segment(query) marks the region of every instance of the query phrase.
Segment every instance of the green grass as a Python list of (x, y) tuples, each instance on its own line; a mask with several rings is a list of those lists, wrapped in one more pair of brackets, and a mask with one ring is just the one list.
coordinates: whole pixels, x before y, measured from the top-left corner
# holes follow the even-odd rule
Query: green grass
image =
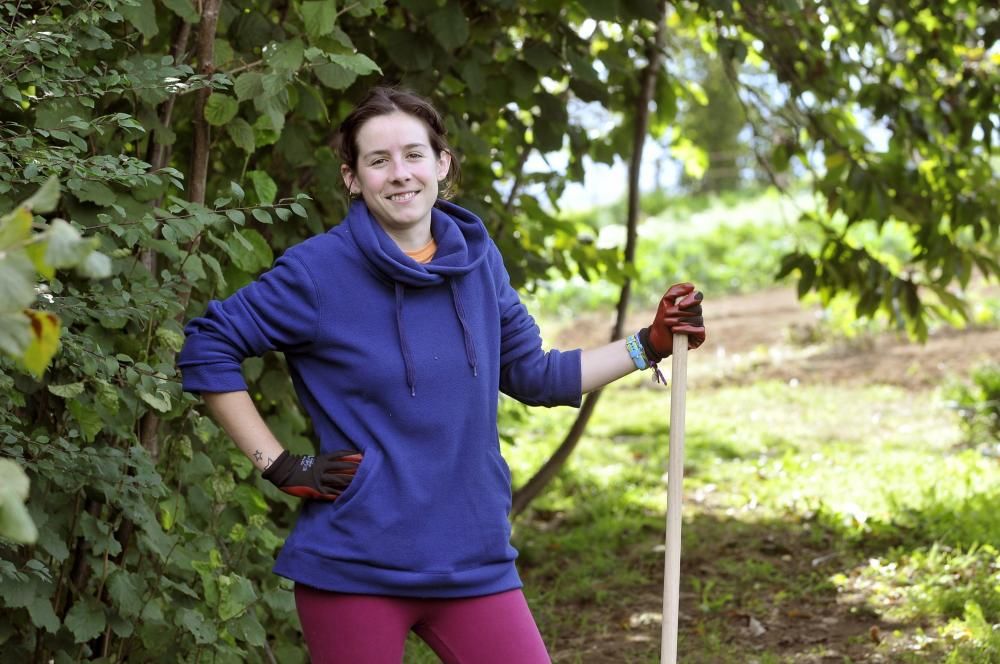
[[(1000, 660), (1000, 557), (994, 547), (1000, 540), (1000, 472), (996, 461), (964, 446), (958, 420), (937, 395), (879, 386), (858, 388), (760, 383), (753, 386), (689, 392), (686, 435), (681, 644), (683, 662), (806, 662), (831, 646), (808, 643), (811, 632), (834, 629), (844, 661), (878, 653), (887, 661), (974, 663)], [(658, 661), (669, 393), (635, 377), (608, 389), (579, 448), (549, 489), (515, 525), (515, 543), (529, 601), (556, 662)], [(531, 416), (510, 426), (505, 452), (517, 484), (526, 480), (554, 449), (575, 413), (567, 409), (534, 409)], [(434, 662), (435, 657), (414, 639), (407, 662)], [(766, 636), (756, 640), (744, 632), (751, 615), (769, 628)], [(878, 626), (880, 644), (868, 637), (871, 626)]]

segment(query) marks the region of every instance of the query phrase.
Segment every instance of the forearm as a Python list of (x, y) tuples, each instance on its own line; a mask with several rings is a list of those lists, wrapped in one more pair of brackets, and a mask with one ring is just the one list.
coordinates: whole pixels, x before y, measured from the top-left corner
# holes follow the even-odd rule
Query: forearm
[(605, 345), (583, 351), (581, 355), (581, 374), (582, 392), (587, 393), (602, 387), (634, 371), (636, 368), (629, 354), (624, 340), (618, 340)]
[(285, 450), (280, 442), (274, 437), (261, 416), (247, 391), (217, 393), (203, 393), (202, 396), (214, 418), (223, 428), (241, 450), (259, 470), (265, 470)]

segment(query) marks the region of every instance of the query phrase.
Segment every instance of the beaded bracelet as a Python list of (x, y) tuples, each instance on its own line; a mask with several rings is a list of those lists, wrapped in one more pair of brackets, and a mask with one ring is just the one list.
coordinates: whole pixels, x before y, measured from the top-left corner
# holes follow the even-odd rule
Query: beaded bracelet
[(650, 361), (647, 356), (639, 339), (638, 334), (633, 334), (626, 337), (626, 347), (637, 369), (644, 370), (648, 368), (652, 368), (654, 373), (653, 378), (655, 382), (666, 385), (666, 379), (655, 362)]
[(633, 334), (626, 337), (626, 347), (631, 358), (637, 369), (642, 370), (648, 369), (650, 365), (646, 356), (638, 339), (637, 335)]

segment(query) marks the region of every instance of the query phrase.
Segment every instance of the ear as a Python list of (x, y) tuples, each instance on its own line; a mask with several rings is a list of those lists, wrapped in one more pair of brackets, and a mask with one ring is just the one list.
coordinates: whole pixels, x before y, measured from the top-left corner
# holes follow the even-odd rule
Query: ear
[(440, 182), (447, 177), (450, 168), (452, 157), (451, 153), (443, 150), (438, 157), (437, 166), (437, 177)]
[(345, 186), (351, 195), (356, 195), (360, 193), (360, 189), (356, 184), (356, 178), (354, 174), (346, 164), (341, 164), (341, 173)]

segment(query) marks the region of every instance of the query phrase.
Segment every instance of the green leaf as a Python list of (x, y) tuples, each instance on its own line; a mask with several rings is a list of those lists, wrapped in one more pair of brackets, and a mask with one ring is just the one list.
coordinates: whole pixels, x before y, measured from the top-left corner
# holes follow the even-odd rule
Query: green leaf
[(241, 210), (231, 209), (226, 211), (226, 215), (232, 222), (241, 226), (245, 224), (245, 215)]
[(37, 595), (31, 598), (27, 605), (28, 612), (32, 622), (36, 626), (44, 629), (49, 633), (54, 634), (59, 630), (60, 622), (55, 613), (50, 598)]
[(272, 224), (273, 220), (268, 212), (262, 208), (255, 208), (252, 210), (252, 214), (255, 219), (261, 223), (268, 224)]
[(468, 40), (469, 32), (469, 23), (457, 1), (451, 0), (443, 7), (430, 15), (427, 19), (428, 26), (437, 41), (448, 51), (452, 51), (460, 47)]
[(237, 77), (234, 83), (234, 88), (237, 98), (240, 102), (256, 97), (263, 93), (262, 77), (261, 74), (254, 72), (245, 72)]
[(265, 50), (265, 59), (273, 68), (296, 71), (302, 66), (305, 48), (301, 39), (294, 38), (286, 41), (272, 43)]
[(253, 125), (255, 144), (260, 147), (276, 143), (281, 136), (281, 132), (271, 115), (265, 114), (258, 117)]
[(176, 617), (178, 626), (185, 628), (188, 632), (192, 634), (197, 644), (209, 644), (215, 642), (217, 635), (216, 630), (214, 625), (208, 623), (200, 612), (194, 609), (183, 608), (177, 611)]
[(18, 311), (30, 305), (35, 301), (34, 278), (35, 270), (34, 266), (23, 251), (5, 254), (0, 260), (0, 313), (9, 313)]
[(110, 206), (116, 202), (116, 196), (113, 190), (102, 182), (91, 180), (84, 181), (71, 179), (68, 184), (71, 190), (80, 201), (91, 202), (101, 206)]
[(264, 645), (266, 641), (266, 632), (263, 627), (254, 615), (252, 611), (248, 611), (229, 624), (228, 628), (231, 634), (253, 647), (260, 647)]
[(89, 597), (77, 599), (66, 616), (65, 625), (73, 634), (75, 643), (82, 643), (97, 637), (105, 628), (106, 622), (104, 607)]
[(96, 410), (78, 400), (67, 401), (67, 407), (76, 422), (79, 426), (82, 437), (86, 442), (93, 442), (96, 436), (103, 429), (103, 422)]
[(3, 96), (10, 100), (20, 104), (22, 100), (22, 96), (19, 88), (15, 85), (8, 84), (2, 86), (2, 92)]
[(277, 186), (272, 178), (266, 172), (258, 170), (247, 172), (247, 176), (251, 181), (259, 202), (262, 204), (269, 205), (273, 203), (277, 193)]
[(132, 575), (122, 570), (117, 570), (109, 576), (107, 584), (109, 595), (122, 614), (128, 617), (138, 616), (142, 608), (142, 604), (138, 589), (132, 581)]
[(110, 257), (98, 251), (91, 251), (81, 263), (76, 266), (76, 271), (83, 276), (92, 279), (101, 279), (109, 277), (112, 272), (112, 263)]
[(236, 118), (226, 126), (226, 131), (236, 146), (248, 154), (253, 153), (256, 147), (254, 133), (252, 128), (247, 121), (242, 118)]
[(45, 255), (45, 261), (50, 265), (56, 268), (66, 268), (75, 266), (89, 254), (93, 251), (94, 243), (89, 239), (85, 239), (77, 229), (69, 223), (61, 219), (54, 219), (46, 233), (48, 243)]
[(154, 393), (140, 390), (140, 398), (146, 403), (159, 412), (169, 412), (171, 408), (171, 397), (169, 393), (158, 388)]
[(200, 17), (191, 0), (162, 0), (164, 5), (187, 23), (192, 24), (199, 23)]
[(305, 29), (308, 36), (313, 39), (329, 34), (335, 28), (337, 15), (335, 0), (307, 0), (301, 4), (301, 12)]
[(334, 90), (342, 90), (347, 88), (357, 79), (357, 73), (335, 62), (328, 62), (317, 66), (313, 68), (314, 73), (322, 84)]
[(252, 584), (247, 578), (234, 574), (219, 576), (219, 588), (221, 597), (219, 605), (219, 617), (224, 621), (234, 618), (243, 613), (250, 604), (256, 601), (257, 597)]
[(212, 93), (209, 97), (204, 109), (204, 114), (205, 118), (211, 125), (218, 126), (224, 125), (234, 118), (238, 111), (239, 105), (238, 101), (227, 95), (219, 93)]
[(59, 180), (56, 176), (52, 176), (25, 202), (25, 206), (31, 211), (40, 214), (44, 214), (52, 211), (56, 209), (60, 196)]
[(58, 385), (51, 384), (47, 386), (48, 392), (65, 399), (70, 399), (76, 397), (84, 392), (85, 386), (81, 380), (77, 382)]
[(29, 495), (29, 480), (21, 467), (16, 462), (0, 457), (0, 535), (18, 543), (33, 544), (38, 540), (38, 532), (24, 505)]
[(156, 15), (156, 11), (153, 0), (138, 0), (136, 5), (119, 4), (118, 8), (123, 17), (142, 33), (143, 37), (148, 40), (154, 37), (158, 32), (158, 27)]
[(375, 72), (381, 73), (381, 70), (376, 63), (367, 56), (359, 53), (349, 55), (337, 54), (329, 54), (330, 61), (340, 65), (345, 68), (359, 75), (366, 75)]
[(308, 217), (306, 209), (302, 205), (298, 203), (292, 203), (290, 206), (291, 211), (298, 216), (304, 218)]
[(20, 357), (30, 343), (31, 339), (30, 331), (31, 327), (29, 317), (22, 312), (18, 311), (13, 313), (0, 313), (0, 351), (14, 357)]
[(230, 191), (235, 199), (238, 201), (242, 201), (245, 197), (245, 193), (238, 183), (231, 181), (230, 184)]
[(0, 252), (16, 244), (25, 243), (30, 237), (33, 217), (28, 208), (22, 205), (0, 219)]

